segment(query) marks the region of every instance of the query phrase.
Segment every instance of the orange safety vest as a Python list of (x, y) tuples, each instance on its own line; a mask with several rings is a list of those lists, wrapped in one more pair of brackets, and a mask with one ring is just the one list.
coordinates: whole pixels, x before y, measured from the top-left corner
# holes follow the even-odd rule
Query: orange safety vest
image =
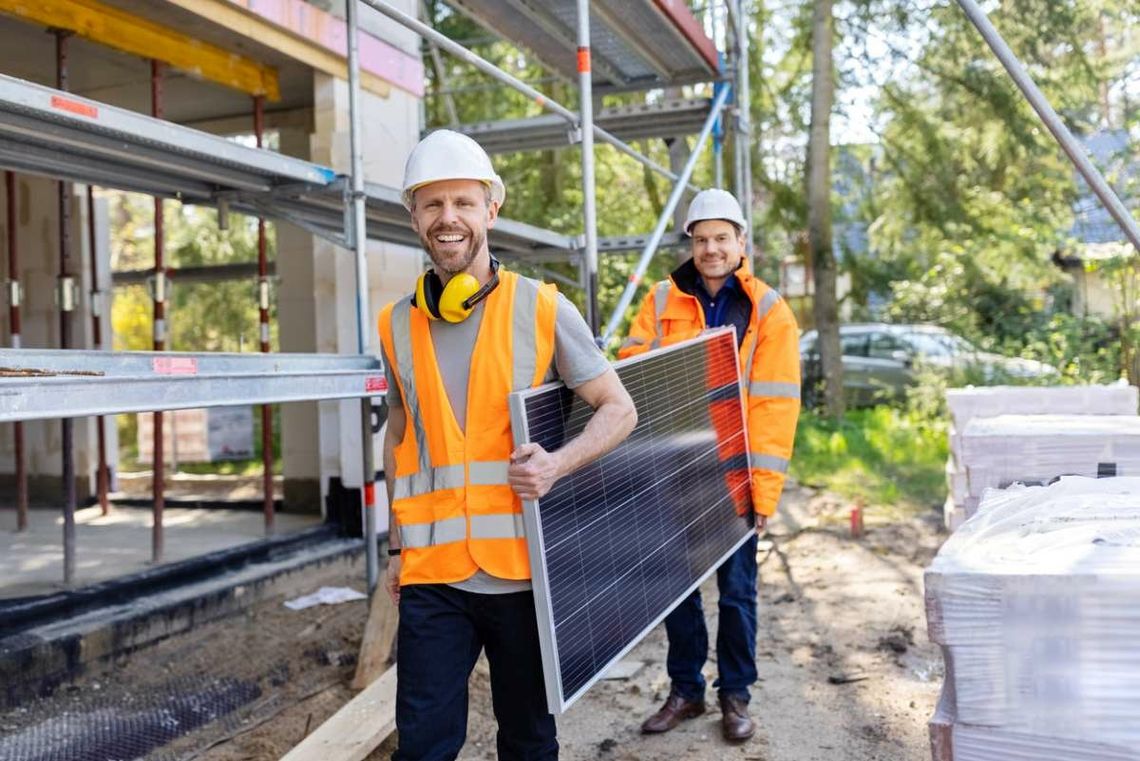
[(466, 424), (461, 430), (448, 399), (431, 339), (428, 316), (411, 304), (411, 295), (383, 308), (378, 325), (385, 358), (398, 382), (407, 422), (402, 440), (395, 447), (396, 471), (392, 506), (403, 546), (400, 584), (449, 583), (467, 579), (479, 569), (499, 578), (518, 580), (531, 578), (520, 500), (508, 483), (509, 456), (514, 447), (508, 405), (508, 394), (542, 384), (553, 359), (557, 308), (557, 289), (500, 268), (500, 284), (486, 297), (482, 320), (471, 357)]
[[(782, 490), (793, 446), (800, 405), (800, 365), (798, 343), (798, 327), (791, 309), (775, 290), (742, 268), (735, 273), (752, 305), (752, 314), (738, 353), (744, 386), (752, 501), (755, 512), (769, 516), (774, 513)], [(707, 327), (703, 310), (697, 298), (677, 285), (677, 280), (699, 278), (690, 259), (665, 280), (652, 287), (631, 326), (629, 336), (617, 353), (622, 358), (691, 338)]]

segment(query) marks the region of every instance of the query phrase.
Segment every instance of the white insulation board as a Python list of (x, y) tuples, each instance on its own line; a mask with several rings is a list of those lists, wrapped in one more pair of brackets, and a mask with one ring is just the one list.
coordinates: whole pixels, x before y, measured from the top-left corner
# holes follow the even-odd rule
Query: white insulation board
[(981, 497), (988, 488), (1003, 488), (1013, 483), (1046, 484), (1059, 476), (1072, 475), (1089, 476), (1140, 476), (1140, 417), (1113, 415), (1004, 415), (990, 418), (974, 418), (962, 435), (963, 463), (968, 475), (968, 496)]
[(1120, 382), (1108, 385), (1058, 386), (1003, 386), (959, 388), (946, 390), (946, 398), (953, 424), (957, 430), (963, 431), (972, 419), (979, 417), (992, 417), (1009, 414), (1137, 415), (1140, 400), (1137, 387)]

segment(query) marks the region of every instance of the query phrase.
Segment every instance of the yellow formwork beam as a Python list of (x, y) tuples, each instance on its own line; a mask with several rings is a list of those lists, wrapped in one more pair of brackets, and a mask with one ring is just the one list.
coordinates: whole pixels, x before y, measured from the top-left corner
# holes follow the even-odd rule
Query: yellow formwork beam
[(130, 54), (159, 61), (203, 79), (224, 85), (254, 96), (261, 95), (272, 101), (280, 100), (277, 69), (94, 0), (0, 0), (0, 12), (48, 27), (67, 30), (87, 39)]
[[(269, 46), (279, 53), (302, 63), (317, 71), (342, 79), (348, 79), (346, 57), (333, 51), (310, 39), (267, 22), (242, 6), (230, 0), (165, 0), (171, 4), (191, 12), (235, 33)], [(389, 97), (392, 85), (380, 77), (370, 72), (362, 70), (359, 75), (362, 88), (381, 97)]]

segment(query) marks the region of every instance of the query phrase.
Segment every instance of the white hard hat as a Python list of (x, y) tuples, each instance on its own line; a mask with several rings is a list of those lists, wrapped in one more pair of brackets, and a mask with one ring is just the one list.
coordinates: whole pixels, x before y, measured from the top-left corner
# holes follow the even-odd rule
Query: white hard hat
[(734, 224), (743, 232), (747, 226), (740, 204), (732, 194), (724, 190), (715, 188), (701, 191), (694, 197), (689, 206), (684, 226), (684, 231), (687, 235), (691, 235), (691, 228), (698, 222), (707, 220), (720, 219), (728, 221)]
[(419, 142), (408, 157), (406, 164), (401, 199), (406, 208), (411, 211), (413, 193), (419, 187), (437, 181), (463, 179), (477, 180), (490, 187), (492, 201), (502, 204), (505, 198), (505, 186), (495, 171), (488, 155), (476, 141), (466, 135), (450, 130), (442, 129), (430, 133)]

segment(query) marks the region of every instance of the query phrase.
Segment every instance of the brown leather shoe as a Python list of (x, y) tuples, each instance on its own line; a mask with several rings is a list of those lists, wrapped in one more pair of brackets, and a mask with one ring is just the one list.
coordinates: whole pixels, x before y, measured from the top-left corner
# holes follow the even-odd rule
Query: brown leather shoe
[(748, 714), (748, 703), (742, 698), (735, 696), (723, 696), (720, 700), (722, 715), (722, 729), (724, 738), (730, 742), (741, 742), (750, 738), (754, 734), (755, 724)]
[(670, 693), (662, 708), (652, 716), (645, 720), (641, 726), (642, 733), (664, 733), (674, 728), (683, 720), (696, 717), (704, 713), (706, 709), (704, 700), (690, 701), (675, 693)]

